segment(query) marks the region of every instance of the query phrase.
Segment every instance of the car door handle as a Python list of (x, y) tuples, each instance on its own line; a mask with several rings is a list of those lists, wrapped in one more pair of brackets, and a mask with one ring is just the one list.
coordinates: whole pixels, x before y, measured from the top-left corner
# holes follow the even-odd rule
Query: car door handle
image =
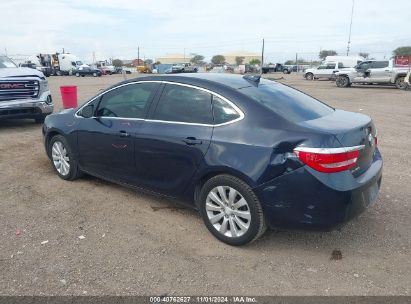
[(202, 144), (202, 141), (197, 139), (194, 137), (188, 137), (182, 140), (182, 141), (186, 143), (188, 145), (193, 145)]
[(130, 135), (130, 134), (123, 130), (119, 132), (119, 136), (122, 137), (129, 137)]

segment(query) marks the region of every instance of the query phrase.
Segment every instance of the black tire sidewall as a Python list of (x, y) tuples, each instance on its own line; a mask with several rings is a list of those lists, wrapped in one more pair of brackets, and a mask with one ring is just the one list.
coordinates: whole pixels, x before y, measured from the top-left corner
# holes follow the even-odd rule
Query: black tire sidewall
[[(207, 228), (217, 239), (227, 244), (237, 246), (244, 245), (255, 240), (260, 230), (260, 225), (264, 225), (259, 214), (259, 210), (261, 210), (261, 206), (256, 205), (260, 203), (250, 187), (245, 183), (239, 179), (228, 175), (219, 175), (207, 181), (201, 189), (199, 197), (199, 205), (200, 213)], [(232, 238), (224, 236), (217, 231), (209, 221), (205, 207), (207, 196), (210, 191), (217, 186), (228, 186), (234, 188), (242, 195), (247, 202), (250, 210), (251, 216), (250, 228), (248, 230), (242, 237)]]
[[(77, 172), (78, 169), (76, 160), (74, 159), (72, 151), (68, 143), (65, 138), (61, 135), (57, 135), (52, 138), (51, 139), (48, 145), (48, 151), (53, 168), (60, 178), (61, 178), (65, 180), (72, 180), (76, 178), (78, 173)], [(67, 175), (63, 175), (59, 173), (54, 164), (52, 157), (52, 150), (53, 144), (58, 141), (61, 142), (65, 148), (69, 157), (70, 165), (69, 173)]]

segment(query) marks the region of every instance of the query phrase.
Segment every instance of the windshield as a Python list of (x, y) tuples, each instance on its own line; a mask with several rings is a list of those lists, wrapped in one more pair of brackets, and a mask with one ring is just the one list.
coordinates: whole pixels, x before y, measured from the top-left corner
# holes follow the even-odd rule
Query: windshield
[(240, 89), (240, 91), (257, 102), (261, 104), (269, 110), (292, 122), (298, 122), (316, 119), (327, 115), (333, 112), (335, 110), (316, 99), (297, 90), (287, 86), (269, 81), (262, 80), (258, 86), (251, 86)]
[(17, 67), (15, 63), (11, 60), (8, 58), (4, 56), (0, 56), (0, 68), (15, 68)]

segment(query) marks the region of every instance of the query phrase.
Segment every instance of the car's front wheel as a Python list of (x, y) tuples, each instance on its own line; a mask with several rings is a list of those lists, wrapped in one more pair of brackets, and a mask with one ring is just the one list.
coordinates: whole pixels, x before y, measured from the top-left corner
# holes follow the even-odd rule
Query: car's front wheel
[(65, 138), (60, 135), (55, 135), (50, 141), (49, 146), (49, 155), (51, 159), (54, 168), (56, 172), (62, 179), (67, 180), (73, 180), (81, 176), (81, 172), (70, 148)]
[(80, 77), (80, 73), (77, 72), (75, 75), (76, 77)]
[(260, 202), (250, 187), (243, 181), (235, 177), (228, 175), (218, 175), (208, 180), (202, 188), (199, 196), (200, 212), (204, 222), (210, 232), (218, 239), (228, 244), (237, 246), (249, 243), (259, 238), (266, 230), (266, 226), (263, 211)]
[(96, 72), (94, 72), (93, 75), (93, 77), (97, 77), (98, 76)]

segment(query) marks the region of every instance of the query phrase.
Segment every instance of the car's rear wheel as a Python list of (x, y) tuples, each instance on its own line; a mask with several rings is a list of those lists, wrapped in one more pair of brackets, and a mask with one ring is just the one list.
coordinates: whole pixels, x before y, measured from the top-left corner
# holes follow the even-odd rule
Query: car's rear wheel
[(258, 199), (250, 187), (243, 181), (235, 177), (228, 175), (218, 175), (207, 181), (202, 188), (199, 196), (200, 210), (204, 223), (212, 234), (220, 240), (228, 244), (237, 246), (249, 243), (257, 239), (263, 234), (266, 229), (265, 221), (261, 205)]
[(67, 180), (72, 180), (76, 179), (81, 176), (81, 171), (80, 171), (76, 160), (74, 159), (73, 154), (65, 138), (60, 135), (55, 135), (50, 141), (49, 146), (49, 155), (54, 168), (56, 172), (62, 179)]
[(80, 77), (80, 73), (77, 72), (75, 75), (76, 77)]
[(395, 82), (396, 89), (397, 88), (403, 90), (405, 90), (407, 87), (407, 83), (405, 83), (405, 77), (398, 77)]
[(341, 87), (346, 87), (350, 86), (350, 82), (348, 77), (346, 76), (338, 76), (336, 79), (336, 84), (337, 86), (343, 88)]
[(314, 75), (311, 73), (306, 73), (305, 76), (306, 80), (313, 80), (314, 79)]
[(93, 74), (93, 77), (97, 77), (97, 73), (95, 71)]

